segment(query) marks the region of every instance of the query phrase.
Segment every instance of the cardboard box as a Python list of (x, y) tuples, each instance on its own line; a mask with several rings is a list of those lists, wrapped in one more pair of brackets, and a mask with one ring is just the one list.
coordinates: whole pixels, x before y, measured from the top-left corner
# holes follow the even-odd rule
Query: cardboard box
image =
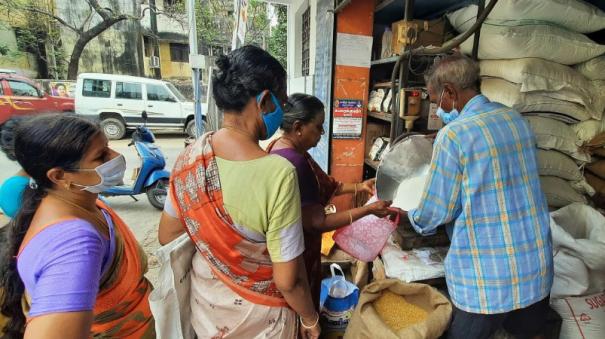
[[(436, 19), (438, 20), (429, 21), (415, 20), (407, 22), (403, 20), (392, 23), (392, 31), (393, 35), (392, 40), (392, 50), (394, 55), (401, 55), (404, 51), (407, 45), (411, 44), (413, 49), (422, 46), (441, 46), (444, 40), (445, 30), (445, 23), (444, 19)], [(410, 31), (410, 35), (408, 38), (408, 31)]]

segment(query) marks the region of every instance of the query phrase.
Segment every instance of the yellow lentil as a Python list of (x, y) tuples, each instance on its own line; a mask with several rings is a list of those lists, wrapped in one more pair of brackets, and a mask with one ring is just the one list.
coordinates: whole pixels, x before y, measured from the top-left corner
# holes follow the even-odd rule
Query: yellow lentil
[(396, 331), (408, 327), (425, 320), (427, 317), (427, 312), (423, 309), (406, 301), (404, 297), (396, 294), (386, 289), (379, 298), (374, 301), (373, 305), (376, 311), (381, 318), (392, 330)]

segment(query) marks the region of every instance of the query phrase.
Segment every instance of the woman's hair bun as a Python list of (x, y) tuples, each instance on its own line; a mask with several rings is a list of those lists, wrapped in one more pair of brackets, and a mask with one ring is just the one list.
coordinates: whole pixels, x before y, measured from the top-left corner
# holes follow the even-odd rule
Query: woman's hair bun
[(227, 72), (230, 67), (230, 63), (229, 59), (227, 55), (220, 55), (216, 60), (216, 65), (221, 72)]

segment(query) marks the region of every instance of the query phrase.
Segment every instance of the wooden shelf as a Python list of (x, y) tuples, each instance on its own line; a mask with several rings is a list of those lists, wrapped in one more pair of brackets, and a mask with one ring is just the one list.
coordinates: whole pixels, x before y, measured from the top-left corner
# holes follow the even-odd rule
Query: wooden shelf
[[(380, 83), (376, 83), (371, 87), (376, 88), (391, 88), (392, 83), (390, 82), (378, 82)], [(397, 86), (398, 86), (397, 82), (396, 85)]]
[(365, 158), (364, 163), (369, 166), (376, 170), (377, 170), (378, 166), (380, 162), (381, 161), (374, 161), (368, 158)]
[(381, 59), (371, 61), (371, 64), (372, 66), (377, 65), (393, 63), (394, 64), (399, 58), (399, 56), (394, 56), (392, 57)]
[(391, 113), (379, 112), (368, 112), (368, 116), (373, 118), (385, 121), (390, 123), (391, 121), (392, 114)]

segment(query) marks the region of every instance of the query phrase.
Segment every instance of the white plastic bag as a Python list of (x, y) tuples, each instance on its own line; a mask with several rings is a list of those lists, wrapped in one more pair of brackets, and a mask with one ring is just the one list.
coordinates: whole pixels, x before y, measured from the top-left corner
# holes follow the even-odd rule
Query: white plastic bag
[(553, 241), (555, 275), (551, 292), (551, 298), (558, 298), (582, 295), (599, 292), (605, 290), (605, 217), (590, 206), (576, 203), (565, 207), (551, 213), (551, 229)]
[(392, 235), (384, 249), (382, 250), (381, 255), (384, 265), (385, 272), (387, 277), (401, 280), (408, 283), (418, 281), (443, 277), (445, 276), (444, 266), (443, 262), (447, 253), (447, 247), (427, 248), (418, 248), (411, 251), (403, 251), (394, 243)]
[(194, 339), (195, 335), (191, 322), (190, 293), (192, 260), (196, 250), (193, 243), (187, 234), (183, 234), (179, 238), (160, 248), (156, 254), (160, 263), (158, 282), (149, 297), (150, 307), (155, 320), (156, 338), (185, 339)]

